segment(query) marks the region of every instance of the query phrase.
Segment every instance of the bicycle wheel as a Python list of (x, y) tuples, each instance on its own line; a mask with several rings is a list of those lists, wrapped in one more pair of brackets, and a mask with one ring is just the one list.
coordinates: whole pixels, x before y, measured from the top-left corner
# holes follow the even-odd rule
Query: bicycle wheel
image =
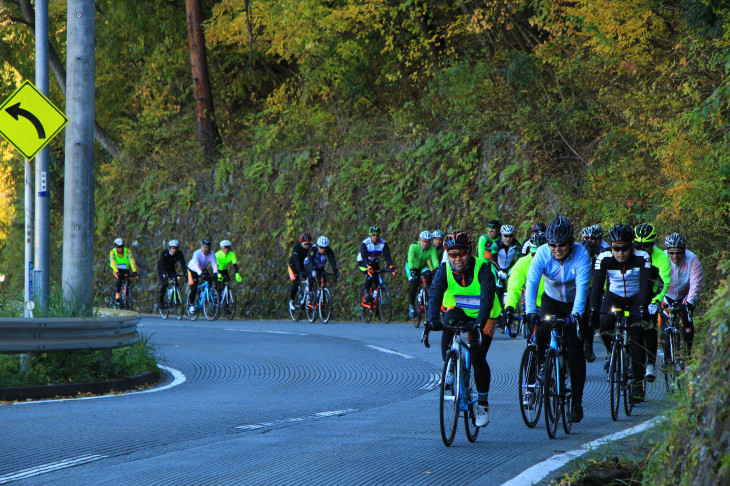
[(391, 319), (392, 315), (392, 304), (390, 292), (388, 288), (383, 285), (380, 289), (378, 296), (378, 310), (381, 320), (385, 323), (389, 323)]
[(159, 308), (158, 310), (160, 315), (163, 319), (167, 319), (169, 315), (170, 309), (170, 303), (168, 299), (168, 293), (171, 293), (166, 289), (165, 293), (163, 295), (162, 299), (162, 303)]
[(519, 374), (519, 381), (518, 385), (520, 409), (523, 420), (528, 428), (534, 428), (538, 422), (542, 408), (542, 403), (541, 399), (542, 395), (541, 388), (538, 378), (539, 368), (538, 357), (536, 347), (532, 346), (527, 346), (522, 356)]
[(229, 321), (235, 318), (236, 312), (236, 307), (237, 301), (236, 296), (233, 290), (228, 285), (224, 291), (224, 297), (222, 297), (223, 308), (223, 312), (225, 316)]
[(295, 303), (295, 309), (293, 309), (289, 305), (289, 312), (292, 320), (296, 322), (300, 320), (303, 314), (303, 309), (301, 305), (304, 299), (304, 291), (301, 285), (300, 285), (297, 292), (294, 303)]
[(427, 304), (427, 299), (425, 298), (426, 288), (421, 288), (417, 294), (416, 303), (416, 310), (415, 315), (413, 319), (413, 323), (414, 327), (419, 328), (423, 316), (422, 312), (426, 312), (425, 311)]
[(455, 376), (458, 364), (458, 360), (457, 353), (452, 350), (447, 355), (443, 368), (441, 377), (439, 406), (440, 414), (440, 429), (442, 440), (447, 447), (451, 445), (454, 439), (457, 427), (459, 415), (459, 381), (454, 375), (454, 383), (450, 387), (446, 382), (446, 378), (449, 369), (453, 369)]
[(176, 283), (173, 288), (172, 297), (172, 305), (174, 314), (178, 320), (181, 320), (183, 315), (183, 305), (180, 288)]
[(464, 380), (468, 385), (467, 390), (465, 390), (469, 397), (467, 410), (464, 413), (464, 421), (466, 436), (469, 442), (475, 442), (479, 432), (479, 428), (475, 424), (475, 408), (478, 402), (478, 396), (474, 374), (474, 368), (473, 365), (467, 374), (466, 370), (461, 370), (469, 380)]
[(546, 358), (544, 369), (545, 374), (544, 383), (544, 398), (545, 420), (548, 436), (552, 439), (556, 437), (557, 426), (560, 416), (560, 402), (558, 377), (557, 354), (554, 349), (549, 349)]
[(219, 307), (219, 299), (217, 291), (213, 288), (209, 288), (204, 295), (203, 306), (203, 311), (206, 319), (210, 321), (214, 320), (218, 317)]
[(133, 303), (131, 286), (128, 283), (124, 286), (122, 294), (123, 308), (127, 310), (132, 310)]
[(610, 411), (612, 420), (616, 421), (618, 417), (621, 395), (621, 388), (622, 364), (620, 350), (621, 345), (616, 343), (615, 342), (611, 354), (609, 372)]
[(563, 366), (560, 374), (561, 376), (561, 404), (563, 429), (566, 434), (570, 434), (572, 427), (571, 413), (572, 411), (572, 391), (570, 379), (569, 366), (565, 358), (563, 361)]
[[(197, 307), (195, 303), (196, 302), (191, 302), (190, 297), (190, 290), (188, 290), (186, 298), (186, 308), (187, 314), (192, 322), (196, 320), (198, 316)], [(192, 307), (194, 308), (194, 312), (192, 314), (190, 310), (191, 306)], [(198, 297), (197, 294), (196, 297)]]
[(517, 319), (513, 317), (508, 330), (509, 334), (511, 338), (516, 338), (520, 333), (520, 321)]
[(319, 301), (319, 316), (321, 320), (324, 324), (328, 323), (331, 315), (332, 304), (329, 290), (326, 288), (322, 288), (320, 292)]
[(674, 333), (673, 347), (674, 369), (674, 381), (678, 390), (682, 390), (684, 385), (683, 380), (683, 376), (686, 370), (686, 362), (688, 354), (687, 351), (687, 346), (685, 337), (682, 331), (678, 331)]
[[(364, 307), (363, 305), (366, 289), (362, 289), (359, 295), (358, 305), (360, 313), (360, 317), (363, 323), (368, 323), (371, 321), (373, 314), (372, 308)], [(370, 306), (374, 305), (371, 302)]]
[(622, 346), (621, 356), (622, 358), (622, 381), (624, 410), (627, 416), (630, 416), (634, 405), (634, 394), (636, 390), (636, 386), (634, 384), (634, 379), (631, 375), (632, 366), (630, 361), (629, 350), (627, 347)]

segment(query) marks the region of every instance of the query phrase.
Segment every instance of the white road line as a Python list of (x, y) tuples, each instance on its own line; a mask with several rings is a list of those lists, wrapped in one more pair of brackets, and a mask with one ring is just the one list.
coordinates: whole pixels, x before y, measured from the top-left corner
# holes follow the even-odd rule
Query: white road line
[(440, 374), (438, 373), (432, 373), (431, 376), (430, 380), (424, 385), (419, 389), (422, 390), (427, 390), (425, 391), (431, 390), (435, 388), (439, 385), (440, 379)]
[(108, 457), (103, 455), (91, 455), (87, 456), (83, 456), (50, 463), (22, 470), (9, 474), (0, 477), (0, 484), (5, 484), (11, 481), (33, 477), (50, 472), (96, 461)]
[(305, 421), (305, 420), (309, 420), (325, 418), (336, 416), (342, 416), (352, 412), (356, 412), (358, 409), (345, 409), (341, 410), (336, 410), (320, 412), (304, 417), (281, 419), (255, 424), (250, 424), (234, 427), (243, 430), (255, 430), (280, 425)]
[(375, 345), (366, 345), (367, 347), (384, 353), (396, 355), (400, 356), (406, 359), (413, 359), (414, 357), (406, 354), (395, 351), (385, 348), (380, 347)]
[(614, 441), (636, 434), (654, 426), (666, 420), (666, 417), (660, 416), (647, 421), (625, 430), (597, 439), (585, 444), (578, 448), (564, 453), (555, 455), (542, 462), (535, 465), (529, 468), (514, 478), (502, 484), (501, 486), (520, 486), (533, 484), (542, 480), (547, 476), (565, 465), (572, 460), (579, 457), (592, 450), (609, 442)]
[(178, 370), (169, 367), (158, 365), (158, 367), (171, 373), (173, 377), (173, 382), (162, 387), (133, 392), (122, 393), (96, 396), (55, 399), (29, 401), (21, 402), (13, 402), (12, 405), (29, 405), (43, 403), (48, 403), (99, 399), (108, 398), (121, 397), (125, 396), (163, 391), (179, 385), (185, 382), (186, 378), (184, 374)]
[(341, 416), (351, 412), (357, 411), (354, 409), (345, 409), (343, 410), (339, 410), (320, 412), (314, 414), (314, 418), (323, 418), (335, 416)]
[(309, 334), (295, 333), (293, 332), (275, 331), (255, 330), (239, 329), (223, 329), (226, 331), (242, 332), (261, 333), (279, 334), (288, 335), (306, 336)]

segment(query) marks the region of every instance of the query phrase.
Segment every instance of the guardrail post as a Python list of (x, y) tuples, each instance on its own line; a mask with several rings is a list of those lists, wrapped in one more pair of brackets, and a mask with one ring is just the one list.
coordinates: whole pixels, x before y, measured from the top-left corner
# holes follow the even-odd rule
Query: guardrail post
[(28, 373), (30, 370), (30, 354), (21, 354), (20, 357), (20, 369), (22, 373)]

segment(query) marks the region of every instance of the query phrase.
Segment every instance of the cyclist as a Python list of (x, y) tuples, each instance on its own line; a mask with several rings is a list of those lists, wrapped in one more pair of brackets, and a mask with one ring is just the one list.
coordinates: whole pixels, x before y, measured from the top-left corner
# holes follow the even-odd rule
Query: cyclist
[[(504, 299), (505, 311), (505, 325), (508, 329), (513, 319), (515, 310), (519, 305), (526, 283), (528, 271), (534, 255), (539, 247), (547, 243), (546, 235), (542, 232), (537, 232), (526, 242), (530, 244), (530, 249), (528, 253), (525, 257), (519, 259), (512, 269)], [(537, 306), (539, 309), (544, 291), (544, 279), (541, 278), (536, 301)], [(525, 321), (524, 325), (528, 325)]]
[(653, 382), (656, 377), (655, 365), (658, 341), (658, 311), (671, 283), (671, 265), (668, 255), (654, 245), (657, 235), (654, 226), (648, 223), (644, 223), (635, 227), (635, 238), (636, 248), (642, 249), (650, 255), (651, 267), (649, 276), (650, 288), (650, 303), (648, 307), (649, 320), (651, 328), (645, 330), (645, 334), (647, 350), (647, 363), (645, 377), (649, 382)]
[(178, 272), (176, 269), (176, 264), (179, 264), (180, 272), (184, 271), (186, 267), (186, 263), (183, 253), (179, 248), (179, 244), (178, 240), (172, 239), (168, 243), (168, 248), (162, 251), (158, 259), (157, 270), (160, 285), (158, 299), (158, 304), (161, 309), (164, 305), (164, 297), (167, 287), (168, 277), (173, 278), (177, 281)]
[(533, 222), (530, 228), (530, 237), (523, 243), (521, 251), (521, 255), (529, 255), (533, 246), (531, 242), (534, 236), (539, 233), (544, 233), (546, 230), (546, 225), (541, 222)]
[(364, 286), (365, 294), (363, 303), (369, 305), (372, 299), (371, 288), (378, 284), (371, 279), (375, 271), (379, 270), (379, 260), (381, 256), (385, 259), (386, 263), (388, 269), (393, 271), (395, 276), (396, 270), (392, 260), (390, 250), (385, 240), (380, 237), (381, 231), (380, 227), (374, 226), (369, 228), (369, 236), (361, 242), (360, 249), (357, 259), (359, 268), (365, 275), (365, 281)]
[(501, 224), (499, 220), (493, 219), (488, 222), (487, 227), (487, 233), (482, 235), (479, 239), (477, 245), (477, 253), (474, 257), (485, 260), (487, 263), (491, 263), (493, 246), (500, 240), (500, 230)]
[(218, 268), (218, 282), (222, 283), (227, 282), (230, 278), (228, 268), (232, 267), (236, 281), (240, 283), (242, 278), (239, 272), (236, 253), (231, 250), (232, 243), (228, 240), (222, 240), (219, 245), (220, 249), (215, 255)]
[[(590, 280), (591, 264), (590, 256), (582, 246), (574, 243), (572, 223), (566, 218), (558, 215), (547, 227), (546, 236), (548, 244), (538, 248), (528, 270), (525, 298), (525, 303), (528, 322), (533, 329), (537, 325), (536, 334), (539, 358), (543, 362), (550, 337), (551, 326), (547, 323), (540, 323), (537, 312), (537, 297), (540, 279), (544, 278), (544, 291), (539, 311), (539, 316), (553, 315), (559, 318), (571, 317), (578, 321), (585, 308), (586, 296)], [(578, 339), (577, 326), (566, 326), (564, 334), (566, 347), (566, 356), (569, 364), (572, 392), (571, 421), (578, 424), (583, 418), (582, 398), (586, 375), (586, 366), (583, 353), (583, 341)]]
[(665, 304), (671, 304), (676, 301), (680, 301), (684, 306), (681, 311), (681, 316), (684, 327), (684, 333), (688, 350), (690, 354), (694, 336), (694, 325), (689, 317), (693, 311), (699, 298), (704, 278), (703, 268), (697, 256), (692, 252), (686, 249), (687, 239), (679, 233), (671, 233), (665, 240), (666, 252), (670, 260), (671, 270), (671, 282), (664, 298)]
[(330, 246), (330, 240), (325, 236), (321, 236), (316, 240), (316, 245), (312, 246), (308, 255), (305, 259), (304, 264), (308, 277), (309, 289), (315, 289), (315, 281), (318, 281), (325, 269), (328, 260), (334, 275), (335, 282), (339, 277), (339, 272), (334, 253)]
[(115, 305), (121, 306), (121, 292), (122, 282), (124, 278), (130, 276), (130, 268), (132, 272), (131, 276), (136, 277), (139, 281), (139, 276), (137, 272), (136, 263), (131, 251), (125, 247), (124, 242), (122, 238), (116, 238), (114, 241), (115, 248), (110, 251), (109, 257), (110, 263), (116, 282)]
[(414, 318), (416, 314), (415, 302), (419, 289), (419, 285), (422, 274), (426, 279), (430, 287), (432, 273), (439, 265), (438, 253), (435, 246), (431, 244), (432, 237), (430, 231), (421, 231), (418, 237), (418, 241), (413, 243), (409, 246), (406, 266), (406, 270), (409, 280), (409, 317)]
[(436, 230), (431, 233), (433, 246), (436, 248), (438, 258), (441, 263), (446, 262), (448, 258), (446, 251), (443, 245), (444, 233), (440, 230)]
[(310, 234), (305, 232), (300, 235), (297, 243), (292, 247), (292, 251), (288, 263), (288, 271), (291, 281), (289, 307), (293, 310), (298, 307), (294, 300), (296, 298), (300, 283), (304, 279), (305, 273), (304, 261), (308, 255), (312, 245)]
[[(590, 312), (584, 312), (581, 316), (580, 324), (584, 340), (584, 355), (586, 362), (592, 363), (596, 359), (593, 347), (593, 343), (595, 332), (590, 317)], [(595, 261), (598, 252), (597, 248), (590, 239), (584, 238), (578, 243), (585, 248), (591, 258), (592, 268), (595, 266)], [(592, 283), (592, 272), (591, 275), (591, 284), (590, 282), (587, 295), (590, 295)]]
[[(633, 228), (619, 223), (610, 229), (608, 235), (612, 250), (601, 252), (595, 262), (590, 300), (591, 317), (594, 325), (599, 320), (601, 336), (607, 352), (604, 370), (609, 372), (613, 332), (616, 324), (616, 317), (609, 312), (614, 307), (631, 312), (628, 318), (629, 334), (631, 342), (630, 351), (635, 381), (633, 385), (632, 395), (636, 401), (643, 401), (643, 396), (638, 377), (644, 377), (644, 366), (646, 359), (645, 334), (650, 294), (649, 277), (651, 266), (650, 256), (642, 250), (637, 250), (632, 247), (635, 236)], [(607, 292), (604, 298), (604, 286), (608, 278)]]
[(197, 311), (194, 303), (200, 278), (202, 277), (205, 270), (209, 265), (213, 271), (213, 277), (217, 278), (218, 270), (218, 266), (216, 256), (211, 250), (211, 242), (208, 238), (201, 241), (201, 248), (195, 251), (187, 265), (188, 271), (189, 295), (189, 313), (193, 314)]
[[(472, 239), (467, 233), (457, 231), (446, 236), (444, 243), (448, 253), (449, 262), (440, 264), (431, 287), (426, 324), (426, 332), (433, 330), (443, 330), (441, 345), (441, 354), (443, 360), (453, 337), (453, 331), (444, 330), (440, 318), (441, 303), (448, 309), (443, 322), (474, 322), (470, 331), (472, 338), (471, 354), (478, 397), (478, 402), (475, 413), (475, 423), (479, 428), (488, 424), (488, 394), (490, 386), (491, 374), (486, 358), (495, 330), (495, 319), (502, 312), (495, 293), (496, 289), (494, 275), (485, 261), (472, 256)], [(453, 373), (450, 369), (446, 379), (449, 386), (453, 384)]]
[[(500, 305), (504, 305), (504, 294), (507, 280), (511, 270), (519, 255), (521, 247), (520, 242), (515, 238), (514, 234), (515, 230), (513, 225), (504, 225), (500, 227), (501, 238), (492, 247), (491, 257), (495, 274), (497, 278), (496, 282), (497, 288), (497, 295), (500, 301)], [(500, 325), (503, 331), (506, 327), (500, 319)]]
[(597, 246), (599, 253), (606, 250), (610, 250), (610, 246), (604, 239), (603, 241), (604, 231), (600, 225), (596, 224), (591, 226), (591, 234), (592, 234), (589, 238), (593, 244)]

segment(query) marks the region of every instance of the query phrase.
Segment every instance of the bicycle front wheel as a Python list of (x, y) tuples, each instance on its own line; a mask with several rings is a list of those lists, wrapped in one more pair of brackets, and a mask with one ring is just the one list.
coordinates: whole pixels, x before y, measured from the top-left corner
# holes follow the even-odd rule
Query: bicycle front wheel
[(359, 295), (359, 301), (358, 305), (361, 319), (363, 323), (368, 323), (371, 321), (373, 314), (372, 305), (373, 307), (374, 303), (366, 304), (372, 307), (365, 307), (364, 300), (366, 290), (362, 289)]
[(632, 412), (634, 404), (634, 394), (638, 387), (634, 384), (635, 378), (631, 377), (631, 371), (632, 367), (630, 362), (629, 349), (626, 347), (622, 346), (621, 350), (622, 372), (622, 381), (624, 410), (627, 416), (630, 416)]
[(622, 362), (621, 358), (620, 345), (614, 342), (610, 360), (609, 375), (610, 410), (612, 420), (616, 421), (618, 417), (621, 395), (621, 390)]
[(382, 285), (378, 297), (378, 310), (381, 320), (385, 323), (389, 323), (391, 319), (392, 315), (392, 304), (390, 292), (388, 288)]
[[(447, 447), (451, 445), (454, 439), (457, 427), (459, 415), (459, 385), (457, 377), (458, 357), (456, 352), (452, 350), (447, 355), (443, 368), (441, 377), (439, 409), (440, 411), (440, 429), (442, 440)], [(447, 382), (447, 376), (450, 370), (452, 371), (453, 383), (449, 385)]]
[(549, 349), (545, 360), (544, 397), (545, 421), (548, 435), (552, 440), (556, 437), (557, 426), (560, 416), (560, 399), (557, 352), (553, 349)]
[(219, 307), (219, 299), (217, 291), (213, 288), (209, 288), (204, 296), (203, 305), (203, 309), (206, 319), (210, 321), (214, 320), (218, 317)]
[(304, 300), (304, 291), (301, 284), (298, 289), (296, 297), (294, 302), (295, 306), (294, 310), (289, 304), (289, 311), (291, 319), (296, 322), (300, 320), (303, 314), (303, 310), (301, 304)]
[(527, 346), (522, 357), (519, 374), (519, 400), (522, 417), (524, 422), (528, 428), (534, 428), (538, 422), (542, 408), (542, 391), (541, 386), (538, 380), (539, 367), (537, 350), (535, 346)]
[(133, 303), (131, 286), (128, 284), (124, 287), (122, 295), (123, 303), (123, 307), (128, 310), (132, 310)]
[(307, 292), (305, 304), (305, 310), (308, 322), (313, 323), (316, 319), (318, 311), (317, 307), (318, 305), (318, 299), (315, 291)]
[(475, 442), (479, 432), (479, 428), (475, 424), (475, 408), (478, 402), (478, 395), (475, 380), (474, 368), (472, 364), (470, 371), (463, 370), (462, 372), (468, 379), (463, 380), (469, 385), (465, 391), (468, 397), (468, 407), (464, 414), (464, 421), (466, 436), (469, 442)]
[[(188, 290), (186, 298), (186, 307), (187, 313), (191, 321), (195, 321), (198, 317), (197, 306), (195, 302), (190, 300), (190, 290)], [(193, 309), (191, 313), (191, 308)]]
[(224, 292), (223, 303), (223, 311), (226, 318), (229, 320), (233, 320), (236, 314), (236, 309), (237, 301), (236, 296), (233, 290), (228, 286)]
[(560, 374), (561, 376), (561, 404), (563, 429), (566, 434), (570, 434), (572, 427), (571, 413), (572, 411), (572, 390), (570, 378), (569, 367), (566, 360), (563, 360), (564, 364)]
[(167, 298), (168, 293), (167, 289), (163, 295), (161, 304), (158, 310), (160, 315), (163, 319), (167, 319), (169, 315), (170, 309), (170, 303)]
[(326, 288), (322, 288), (320, 292), (319, 301), (319, 316), (321, 320), (324, 324), (328, 323), (331, 315), (332, 304), (329, 290)]
[(172, 303), (171, 303), (175, 317), (179, 320), (181, 320), (183, 315), (183, 304), (181, 296), (181, 291), (179, 286), (175, 285), (173, 288), (172, 299)]

